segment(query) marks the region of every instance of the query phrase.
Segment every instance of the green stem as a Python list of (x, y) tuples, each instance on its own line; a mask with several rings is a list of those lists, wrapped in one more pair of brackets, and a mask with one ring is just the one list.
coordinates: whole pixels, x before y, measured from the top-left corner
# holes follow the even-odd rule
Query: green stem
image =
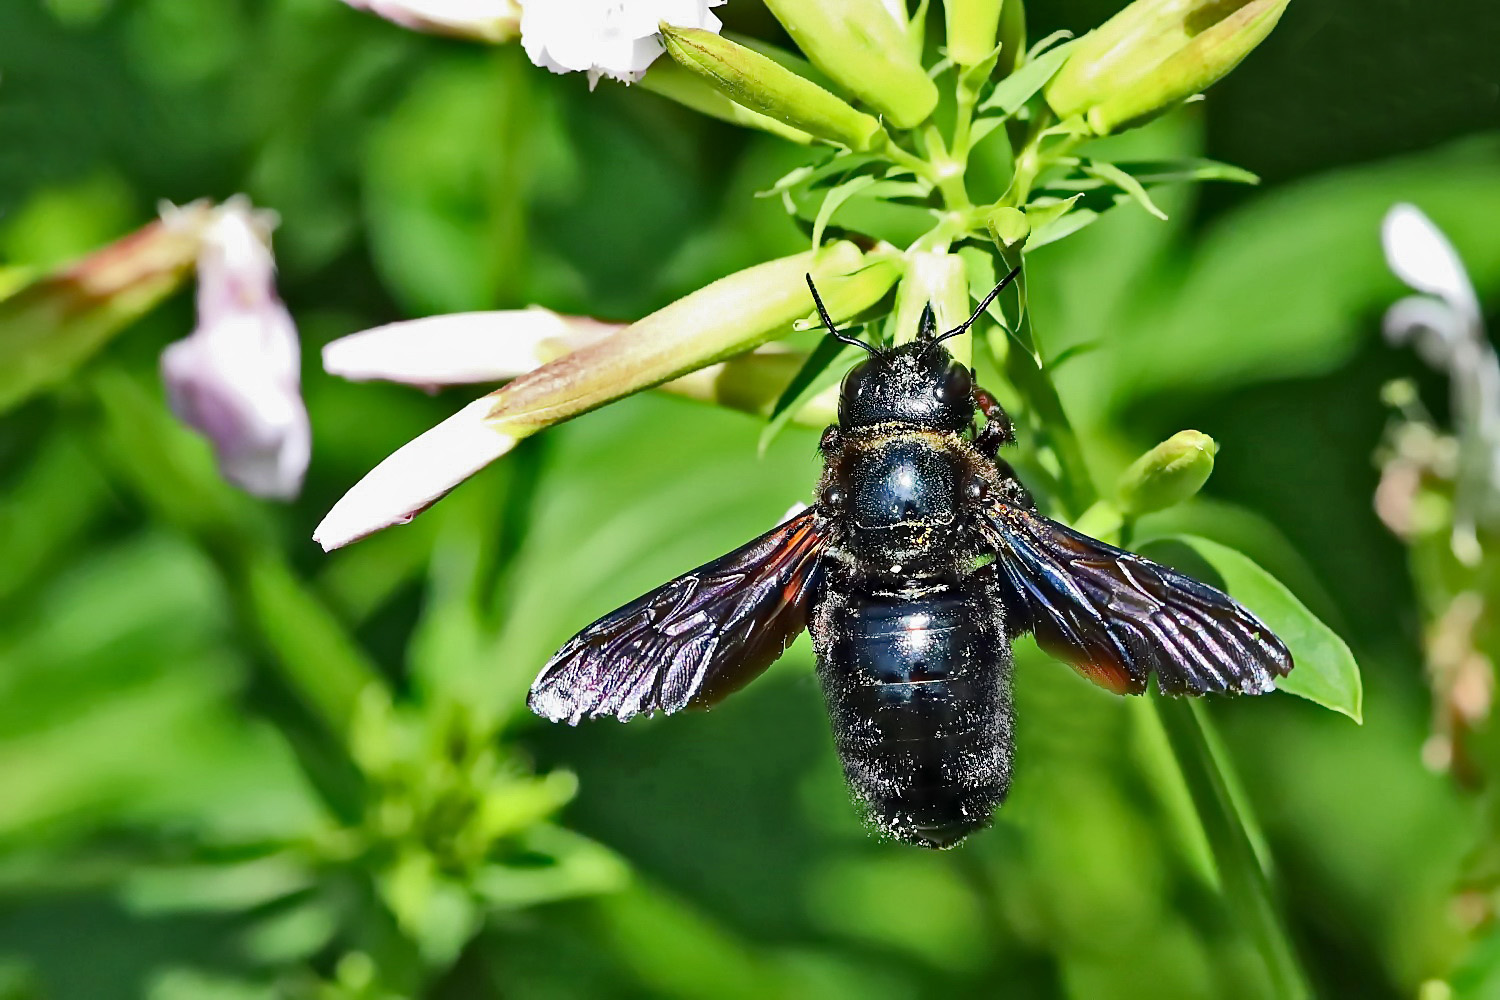
[(1211, 724), (1200, 704), (1159, 698), (1152, 699), (1197, 810), (1214, 858), (1223, 891), (1233, 910), (1244, 922), (1266, 965), (1275, 997), (1296, 1000), (1314, 995), (1285, 928), (1271, 883), (1255, 849), (1250, 819), (1232, 793), (1225, 762), (1215, 751)]
[(932, 165), (926, 160), (908, 151), (897, 143), (887, 133), (885, 145), (876, 150), (894, 163), (911, 170), (918, 176), (936, 185), (938, 184), (938, 179)]
[[(89, 382), (102, 419), (96, 439), (102, 461), (154, 516), (183, 532), (206, 553), (221, 576), (246, 636), (264, 653), (263, 660), (320, 732), (288, 736), (316, 747), (332, 768), (314, 776), (334, 807), (345, 813), (358, 807), (357, 780), (345, 743), (362, 691), (382, 682), (378, 671), (332, 613), (290, 567), (269, 539), (257, 508), (217, 476), (202, 445), (194, 441), (134, 379), (119, 370), (103, 370)], [(337, 788), (327, 780), (330, 773), (337, 774)]]
[(934, 180), (943, 198), (945, 206), (950, 212), (965, 213), (972, 208), (965, 185), (965, 157), (950, 153), (936, 125), (930, 123), (922, 130), (921, 139)]

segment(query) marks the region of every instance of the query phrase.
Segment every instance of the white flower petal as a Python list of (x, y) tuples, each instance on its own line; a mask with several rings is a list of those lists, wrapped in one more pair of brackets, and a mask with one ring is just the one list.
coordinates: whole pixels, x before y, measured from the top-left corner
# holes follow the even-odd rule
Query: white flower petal
[(725, 0), (521, 0), (520, 28), (523, 47), (533, 64), (556, 73), (588, 72), (591, 83), (602, 75), (628, 83), (639, 80), (651, 63), (665, 50), (657, 32), (661, 22), (718, 32), (722, 24), (708, 9), (722, 4)]
[(538, 306), (522, 310), (462, 313), (394, 323), (337, 339), (323, 348), (324, 369), (332, 374), (356, 381), (382, 380), (424, 387), (504, 381), (522, 375), (563, 354), (605, 338), (623, 326), (580, 317), (566, 317)]
[(383, 528), (406, 523), (474, 473), (511, 450), (519, 438), (496, 431), (485, 421), (494, 402), (488, 397), (482, 397), (400, 448), (373, 469), (339, 500), (315, 530), (313, 538), (326, 551), (342, 547)]
[(1463, 314), (1467, 321), (1477, 323), (1480, 315), (1476, 295), (1460, 259), (1451, 244), (1426, 215), (1413, 205), (1402, 203), (1389, 209), (1382, 223), (1382, 242), (1389, 268), (1403, 281), (1416, 290), (1441, 298)]

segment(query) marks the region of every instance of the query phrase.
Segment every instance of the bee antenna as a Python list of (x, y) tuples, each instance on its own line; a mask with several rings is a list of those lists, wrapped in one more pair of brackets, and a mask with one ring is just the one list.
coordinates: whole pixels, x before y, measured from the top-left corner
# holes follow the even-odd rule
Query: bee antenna
[(811, 273), (805, 275), (807, 284), (810, 290), (820, 316), (829, 334), (839, 341), (846, 344), (859, 347), (873, 355), (877, 353), (876, 349), (870, 345), (858, 339), (843, 333), (836, 328), (814, 284)]
[(1003, 278), (994, 287), (979, 304), (972, 314), (965, 322), (935, 338), (934, 343), (942, 341), (965, 333), (994, 300), (1021, 272), (1021, 266), (1017, 265)]

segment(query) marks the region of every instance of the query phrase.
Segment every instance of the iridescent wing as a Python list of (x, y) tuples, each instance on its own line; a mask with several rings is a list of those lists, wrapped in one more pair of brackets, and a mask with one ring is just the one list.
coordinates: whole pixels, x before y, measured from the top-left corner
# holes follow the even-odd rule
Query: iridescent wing
[(1272, 691), (1277, 676), (1285, 676), (1294, 665), (1286, 646), (1250, 612), (1227, 595), (1170, 568), (1092, 538), (1022, 508), (994, 500), (980, 517), (980, 529), (997, 553), (993, 572), (1016, 632), (1033, 631), (1043, 649), (1073, 665), (1087, 678), (1117, 693), (1142, 693), (1154, 672), (1163, 691), (1173, 694), (1257, 694)]
[(636, 715), (712, 704), (748, 683), (775, 661), (806, 624), (811, 601), (821, 584), (821, 555), (825, 541), (824, 520), (817, 508), (810, 508), (746, 545), (668, 583), (598, 620), (575, 636), (545, 665), (531, 688), (527, 704), (542, 718), (576, 724), (580, 719), (613, 716), (624, 721)]

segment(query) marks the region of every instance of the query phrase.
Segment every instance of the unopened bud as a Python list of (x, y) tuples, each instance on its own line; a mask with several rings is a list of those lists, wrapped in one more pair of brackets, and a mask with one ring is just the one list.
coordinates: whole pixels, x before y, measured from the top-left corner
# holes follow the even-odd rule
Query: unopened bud
[[(898, 290), (893, 318), (893, 342), (900, 344), (917, 338), (926, 308), (931, 305), (936, 333), (940, 334), (958, 326), (968, 317), (970, 300), (967, 275), (962, 258), (955, 254), (942, 251), (910, 252), (906, 274)], [(946, 341), (944, 346), (962, 362), (968, 363), (970, 351), (967, 337)]]
[(1273, 28), (1290, 0), (1137, 0), (1077, 43), (1062, 68), (1045, 89), (1046, 101), (1061, 118), (1083, 115), (1093, 132), (1100, 135), (1137, 125), (1168, 110), (1210, 86), (1233, 69)]
[(1213, 469), (1217, 446), (1210, 436), (1194, 430), (1183, 430), (1151, 449), (1134, 462), (1122, 475), (1119, 482), (1120, 509), (1128, 516), (1136, 517), (1173, 506), (1195, 495), (1208, 479)]
[(737, 103), (699, 74), (670, 59), (656, 61), (641, 80), (640, 86), (698, 112), (730, 123), (762, 130), (800, 144), (807, 144), (814, 138), (803, 130), (789, 126), (771, 117)]
[[(876, 305), (887, 293), (904, 271), (899, 259), (888, 258), (868, 259), (866, 265), (852, 273), (818, 281), (817, 288), (824, 305), (835, 324), (840, 324), (855, 317)], [(795, 330), (822, 329), (822, 319), (815, 310), (793, 324)]]
[(1001, 249), (1008, 250), (1025, 242), (1031, 230), (1031, 224), (1024, 212), (1014, 207), (1005, 206), (990, 211), (986, 217), (986, 225), (996, 243)]
[(944, 6), (947, 48), (948, 55), (960, 66), (974, 66), (989, 58), (995, 50), (1003, 0), (945, 0)]
[(855, 97), (881, 112), (891, 123), (901, 128), (911, 128), (928, 118), (938, 102), (938, 91), (910, 46), (905, 27), (880, 0), (767, 0), (767, 6), (810, 61)]
[(734, 103), (768, 116), (787, 126), (859, 151), (870, 150), (884, 134), (877, 118), (857, 110), (833, 94), (761, 54), (711, 32), (662, 24), (659, 28), (668, 53), (678, 64), (707, 81)]

